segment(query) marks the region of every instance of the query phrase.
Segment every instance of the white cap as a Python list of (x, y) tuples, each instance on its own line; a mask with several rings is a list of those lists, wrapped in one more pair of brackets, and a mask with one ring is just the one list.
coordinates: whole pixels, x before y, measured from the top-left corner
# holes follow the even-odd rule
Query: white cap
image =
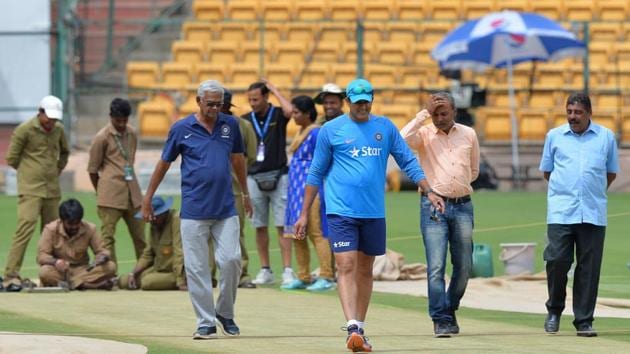
[(322, 90), (314, 99), (315, 103), (321, 104), (323, 100), (323, 97), (328, 94), (332, 94), (339, 95), (342, 99), (346, 96), (345, 95), (344, 91), (337, 85), (333, 83), (327, 83), (323, 85)]
[(54, 96), (50, 95), (45, 97), (40, 101), (39, 108), (44, 110), (48, 118), (52, 119), (61, 120), (63, 115), (63, 104), (61, 100)]

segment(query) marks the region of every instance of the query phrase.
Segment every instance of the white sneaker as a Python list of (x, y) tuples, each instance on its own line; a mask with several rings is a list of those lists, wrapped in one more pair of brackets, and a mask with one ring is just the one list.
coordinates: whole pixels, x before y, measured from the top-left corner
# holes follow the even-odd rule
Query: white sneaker
[(253, 283), (258, 285), (269, 284), (273, 284), (275, 281), (273, 274), (270, 269), (261, 268), (256, 277), (252, 282)]
[(297, 279), (296, 275), (292, 269), (293, 268), (287, 267), (286, 267), (283, 272), (282, 277), (282, 285), (286, 285), (291, 283)]

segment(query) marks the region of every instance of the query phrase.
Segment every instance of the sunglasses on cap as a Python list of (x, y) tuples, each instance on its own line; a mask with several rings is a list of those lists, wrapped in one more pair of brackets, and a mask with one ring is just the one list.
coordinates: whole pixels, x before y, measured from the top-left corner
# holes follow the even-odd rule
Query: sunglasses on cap
[(347, 93), (347, 95), (358, 95), (362, 94), (373, 95), (373, 90), (365, 88), (364, 86), (360, 86), (358, 87), (354, 87), (350, 89)]

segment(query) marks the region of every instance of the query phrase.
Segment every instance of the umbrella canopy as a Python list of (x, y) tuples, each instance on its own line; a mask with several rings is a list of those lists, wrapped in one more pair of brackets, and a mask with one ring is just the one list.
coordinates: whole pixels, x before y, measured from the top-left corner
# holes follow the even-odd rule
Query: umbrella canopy
[(585, 44), (556, 22), (538, 14), (509, 11), (504, 11), (489, 14), (483, 17), (466, 22), (448, 34), (432, 51), (431, 56), (439, 62), (441, 67), (445, 69), (471, 69), (477, 71), (482, 71), (488, 68), (499, 67), (506, 67), (509, 61), (513, 64), (528, 61), (555, 61), (568, 57), (583, 56), (586, 52)]
[(518, 150), (518, 124), (516, 119), (514, 93), (512, 82), (512, 65), (529, 61), (554, 61), (569, 57), (584, 56), (586, 52), (585, 44), (556, 22), (538, 14), (509, 11), (504, 11), (489, 14), (480, 18), (466, 22), (449, 33), (431, 52), (432, 57), (439, 62), (441, 69), (470, 69), (476, 71), (483, 71), (488, 68), (497, 68), (506, 67), (508, 71), (508, 86), (510, 102), (510, 115), (512, 131), (512, 165), (514, 182), (519, 186), (521, 181), (521, 173)]

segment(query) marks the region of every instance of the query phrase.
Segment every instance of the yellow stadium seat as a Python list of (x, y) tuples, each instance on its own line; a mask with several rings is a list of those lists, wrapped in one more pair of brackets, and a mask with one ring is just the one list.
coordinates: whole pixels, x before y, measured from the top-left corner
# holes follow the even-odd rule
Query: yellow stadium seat
[(386, 31), (390, 42), (400, 42), (409, 44), (414, 43), (418, 40), (418, 36), (420, 32), (421, 28), (418, 23), (398, 22), (387, 22), (386, 25)]
[(197, 63), (197, 77), (199, 82), (212, 79), (217, 80), (221, 82), (226, 82), (230, 81), (231, 69), (231, 65), (224, 63), (211, 63), (206, 62), (202, 63)]
[(345, 87), (348, 83), (356, 78), (356, 63), (346, 63), (344, 64), (338, 64), (332, 65), (332, 81), (336, 83), (341, 87)]
[(410, 52), (408, 43), (400, 42), (378, 42), (375, 48), (376, 52), (376, 61), (381, 64), (396, 65), (403, 65), (409, 62), (409, 54)]
[(185, 117), (191, 114), (195, 113), (199, 111), (199, 107), (196, 101), (196, 94), (192, 94), (187, 97), (187, 99), (184, 103), (179, 106), (177, 110), (178, 112), (177, 116), (180, 117)]
[(330, 11), (330, 18), (333, 20), (342, 21), (355, 21), (363, 17), (363, 10), (362, 3), (358, 0), (332, 0), (329, 5)]
[[(381, 105), (374, 110), (376, 114), (384, 116), (388, 118), (394, 122), (397, 126), (399, 130), (410, 120), (416, 115), (413, 108), (405, 105), (401, 105), (397, 106), (393, 105)], [(398, 121), (398, 124), (395, 122)], [(398, 126), (399, 124), (402, 126)]]
[(261, 1), (261, 5), (260, 10), (264, 19), (274, 21), (291, 21), (294, 17), (294, 1), (280, 0), (265, 0)]
[(166, 62), (162, 64), (162, 81), (160, 85), (161, 88), (173, 90), (180, 90), (185, 88), (196, 81), (196, 75), (194, 65), (188, 63), (176, 62)]
[(224, 1), (220, 0), (195, 0), (193, 3), (193, 9), (194, 17), (199, 20), (216, 21), (222, 20), (224, 17)]
[(630, 42), (616, 42), (613, 47), (615, 52), (616, 58), (617, 63), (621, 64), (622, 63), (630, 63)]
[(562, 2), (557, 0), (547, 0), (543, 1), (530, 1), (530, 9), (531, 11), (557, 21), (562, 19), (563, 16), (560, 15), (564, 13), (564, 8)]
[(538, 89), (563, 89), (566, 81), (564, 75), (565, 71), (565, 65), (562, 63), (539, 63), (537, 66), (536, 82), (535, 87)]
[(479, 111), (483, 117), (483, 122), (484, 122), (482, 130), (485, 142), (492, 141), (496, 142), (501, 141), (507, 141), (511, 140), (511, 136), (512, 128), (511, 130), (510, 112), (508, 108), (485, 108)]
[(422, 38), (422, 43), (425, 43), (434, 47), (436, 45), (443, 39), (446, 34), (453, 29), (454, 23), (448, 22), (439, 22), (425, 22), (421, 24)]
[(569, 0), (564, 2), (564, 13), (566, 20), (575, 21), (589, 21), (593, 20), (593, 18), (598, 16), (599, 10), (597, 5), (597, 1), (587, 0)]
[(611, 130), (617, 137), (619, 134), (617, 120), (618, 112), (617, 108), (607, 108), (603, 109), (599, 109), (593, 113), (592, 118), (594, 122), (603, 126)]
[(375, 87), (380, 89), (387, 88), (395, 88), (397, 81), (397, 75), (395, 66), (376, 64), (369, 64), (365, 66), (365, 76), (368, 81)]
[(489, 13), (496, 11), (494, 0), (466, 0), (462, 2), (462, 15), (464, 19), (475, 19), (483, 16)]
[(295, 16), (297, 20), (302, 21), (308, 21), (328, 19), (329, 17), (329, 9), (327, 0), (310, 0), (308, 1), (296, 1), (295, 6)]
[[(250, 63), (260, 63), (260, 58), (261, 50), (259, 42), (246, 42), (241, 45), (241, 60), (239, 61)], [(271, 56), (273, 49), (270, 44), (263, 47), (263, 58), (264, 62), (270, 62)]]
[(525, 140), (530, 141), (543, 142), (548, 129), (549, 114), (548, 110), (537, 109), (522, 109), (518, 112), (519, 116), (519, 138)]
[(589, 57), (590, 63), (594, 64), (598, 64), (607, 63), (611, 54), (611, 47), (610, 43), (604, 42), (590, 42), (589, 45)]
[(299, 131), (300, 127), (296, 124), (294, 119), (290, 119), (287, 125), (286, 132), (286, 136), (288, 140), (292, 141), (296, 136)]
[(435, 62), (431, 57), (431, 51), (436, 45), (424, 42), (419, 43), (412, 43), (409, 49), (409, 62), (411, 65), (426, 64), (431, 64)]
[(174, 118), (175, 109), (173, 104), (167, 101), (148, 101), (139, 103), (138, 111), (140, 130), (140, 135), (144, 137), (166, 137)]
[(339, 46), (337, 43), (321, 42), (316, 42), (313, 51), (313, 62), (319, 62), (334, 63), (338, 61), (339, 55)]
[(594, 42), (613, 42), (618, 40), (622, 38), (621, 34), (622, 32), (621, 27), (622, 29), (621, 23), (617, 22), (591, 22), (589, 25), (590, 40)]
[[(357, 42), (345, 42), (341, 44), (341, 61), (347, 63), (352, 63), (356, 65), (357, 59)], [(374, 47), (368, 43), (363, 43), (363, 56), (364, 62), (371, 62), (374, 53)]]
[(290, 89), (294, 86), (293, 82), (296, 77), (296, 65), (294, 64), (282, 62), (276, 63), (269, 63), (264, 66), (264, 72), (263, 76), (271, 82), (277, 87), (281, 89)]
[(436, 20), (456, 20), (460, 19), (460, 10), (462, 7), (462, 0), (441, 0), (432, 2), (431, 1), (429, 10), (431, 15), (431, 19)]
[(144, 88), (151, 88), (156, 86), (159, 80), (159, 73), (160, 75), (159, 64), (156, 62), (139, 62), (129, 61), (126, 68), (127, 74), (127, 83), (129, 87)]
[(429, 11), (429, 4), (430, 0), (398, 0), (398, 18), (401, 20), (416, 20), (414, 21), (422, 20), (428, 17)]
[(623, 107), (620, 119), (621, 119), (620, 126), (621, 124), (621, 130), (620, 134), (621, 142), (624, 146), (626, 146), (630, 145), (630, 107)]
[(213, 41), (208, 43), (207, 61), (213, 63), (233, 63), (237, 61), (240, 57), (240, 43), (231, 41)]
[(420, 89), (427, 81), (430, 77), (430, 73), (433, 71), (429, 67), (421, 65), (414, 65), (410, 66), (405, 66), (400, 68), (399, 79), (400, 80), (399, 87), (406, 89)]
[(302, 73), (300, 87), (302, 88), (315, 89), (319, 89), (326, 83), (330, 81), (331, 71), (331, 64), (327, 63), (315, 62), (311, 62), (306, 65)]
[(384, 40), (383, 35), (386, 35), (385, 24), (380, 22), (364, 22), (364, 30), (363, 34), (365, 42), (372, 43), (380, 42)]
[(551, 110), (550, 115), (550, 120), (552, 125), (551, 128), (554, 128), (562, 125), (566, 123), (567, 123), (566, 108), (564, 104), (563, 103), (562, 107), (555, 108)]
[(497, 11), (510, 10), (524, 12), (531, 11), (529, 5), (529, 0), (499, 0), (501, 1), (497, 1)]
[(317, 32), (319, 28), (316, 23), (304, 23), (294, 22), (287, 25), (287, 41), (308, 43), (313, 41)]
[(385, 20), (396, 19), (398, 16), (397, 2), (390, 0), (391, 1), (373, 0), (365, 0), (363, 3), (363, 18), (366, 20)]
[(258, 19), (258, 15), (260, 12), (260, 5), (258, 0), (231, 0), (227, 2), (226, 14), (227, 12), (226, 18), (234, 20), (254, 20)]
[(248, 41), (253, 41), (260, 44), (261, 24), (263, 29), (264, 41), (266, 45), (280, 41), (287, 41), (287, 24), (283, 22), (265, 22), (252, 26), (251, 30), (253, 31), (251, 37)]
[(417, 89), (402, 90), (398, 89), (393, 92), (392, 104), (397, 105), (406, 105), (412, 107), (419, 111), (420, 93)]
[(354, 38), (354, 34), (356, 31), (356, 26), (354, 22), (345, 21), (343, 22), (330, 22), (322, 23), (319, 27), (320, 42), (321, 41), (337, 43), (342, 42), (346, 42)]
[(630, 88), (630, 62), (624, 62), (618, 64), (618, 71), (620, 88), (625, 89), (626, 89)]
[(196, 41), (174, 41), (171, 48), (173, 60), (177, 62), (193, 63), (197, 63), (205, 61), (205, 47), (204, 42)]
[(534, 108), (548, 108), (555, 107), (557, 103), (554, 96), (552, 92), (546, 91), (534, 91), (529, 97), (528, 106)]
[(599, 16), (601, 21), (627, 21), (629, 5), (627, 1), (613, 0), (599, 0), (598, 4), (599, 8)]
[(248, 88), (250, 84), (259, 81), (261, 77), (260, 69), (257, 64), (245, 63), (241, 63), (232, 67), (231, 78), (231, 82), (227, 86), (234, 90), (242, 90)]
[(210, 42), (213, 38), (213, 24), (209, 22), (184, 22), (182, 29), (184, 40), (191, 41)]
[(275, 45), (274, 53), (272, 56), (272, 61), (275, 62), (290, 64), (303, 62), (305, 57), (306, 51), (306, 47), (305, 43), (289, 42), (280, 42)]
[(623, 98), (616, 94), (599, 93), (593, 103), (594, 107), (593, 111), (595, 112), (593, 116), (597, 116), (600, 110), (611, 110), (621, 106), (623, 102)]
[(254, 31), (254, 25), (249, 23), (233, 22), (224, 22), (216, 24), (216, 36), (217, 40), (226, 41), (240, 42), (244, 42), (252, 39), (251, 36)]

